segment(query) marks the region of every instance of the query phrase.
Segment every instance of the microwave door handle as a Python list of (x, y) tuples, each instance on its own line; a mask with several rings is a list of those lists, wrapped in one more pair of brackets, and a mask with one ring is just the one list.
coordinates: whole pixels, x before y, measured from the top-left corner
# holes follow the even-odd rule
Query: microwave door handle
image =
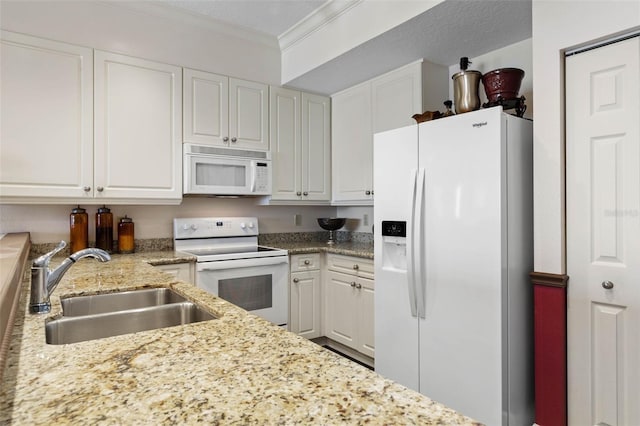
[(256, 191), (257, 170), (257, 165), (255, 161), (251, 161), (251, 179), (250, 192), (252, 193)]

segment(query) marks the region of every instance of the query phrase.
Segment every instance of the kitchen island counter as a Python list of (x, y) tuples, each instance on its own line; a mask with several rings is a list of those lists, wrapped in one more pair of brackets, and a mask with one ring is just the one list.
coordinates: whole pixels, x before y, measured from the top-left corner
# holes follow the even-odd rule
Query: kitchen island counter
[[(112, 262), (100, 263), (92, 259), (82, 259), (69, 270), (51, 297), (52, 309), (50, 314), (32, 315), (27, 312), (29, 283), (25, 280), (0, 392), (0, 424), (74, 423), (79, 424), (187, 424), (199, 422), (207, 424), (281, 424), (304, 423), (335, 424), (386, 423), (427, 424), (477, 424), (470, 419), (416, 392), (409, 390), (300, 337), (294, 335), (208, 293), (158, 270), (148, 263), (176, 263), (193, 260), (178, 253), (158, 253), (113, 256)], [(45, 343), (44, 325), (47, 320), (61, 315), (60, 296), (64, 296), (137, 289), (146, 287), (168, 287), (192, 300), (219, 318), (209, 321), (65, 345), (49, 345)]]

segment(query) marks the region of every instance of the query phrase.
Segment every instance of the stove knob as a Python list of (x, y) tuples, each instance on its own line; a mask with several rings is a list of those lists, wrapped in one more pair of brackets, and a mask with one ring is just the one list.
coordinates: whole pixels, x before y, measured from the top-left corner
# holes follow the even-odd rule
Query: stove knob
[(182, 230), (186, 230), (185, 231), (189, 229), (189, 225), (185, 224), (184, 224), (182, 228), (184, 229)]
[(191, 229), (195, 231), (196, 229), (197, 231), (198, 227), (196, 224), (192, 224), (191, 227)]
[(241, 224), (240, 222), (240, 227), (241, 229), (245, 229), (246, 227), (246, 225), (243, 221)]
[(251, 229), (255, 228), (254, 227), (254, 223), (253, 222), (249, 222), (248, 228), (249, 227)]

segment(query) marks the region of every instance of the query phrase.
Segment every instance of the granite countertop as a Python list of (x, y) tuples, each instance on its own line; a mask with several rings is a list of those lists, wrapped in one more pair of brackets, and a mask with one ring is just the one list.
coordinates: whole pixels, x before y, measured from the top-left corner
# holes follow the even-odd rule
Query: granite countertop
[[(27, 313), (29, 283), (25, 280), (0, 393), (0, 424), (78, 423), (83, 424), (180, 424), (202, 422), (209, 424), (284, 424), (303, 423), (326, 424), (478, 424), (416, 392), (409, 390), (296, 335), (290, 333), (225, 301), (160, 271), (149, 264), (176, 263), (194, 260), (189, 256), (173, 252), (155, 252), (130, 255), (114, 255), (111, 262), (101, 263), (92, 259), (83, 259), (71, 268), (51, 297), (52, 309), (51, 314), (33, 315)], [(61, 315), (60, 296), (87, 294), (145, 287), (170, 287), (219, 317), (209, 321), (65, 345), (49, 345), (45, 343), (44, 325), (47, 320)]]
[(289, 255), (322, 252), (353, 256), (370, 259), (374, 258), (374, 248), (373, 243), (357, 242), (337, 242), (333, 245), (329, 245), (324, 241), (303, 241), (291, 242), (281, 241), (266, 245), (280, 248), (288, 250)]

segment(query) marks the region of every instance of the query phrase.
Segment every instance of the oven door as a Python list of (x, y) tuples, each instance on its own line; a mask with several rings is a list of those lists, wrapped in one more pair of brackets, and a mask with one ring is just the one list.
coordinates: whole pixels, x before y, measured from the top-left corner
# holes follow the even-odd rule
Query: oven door
[(196, 286), (201, 288), (251, 312), (275, 324), (286, 327), (288, 320), (288, 293), (287, 289), (289, 268), (288, 263), (288, 256), (229, 260), (197, 263)]

